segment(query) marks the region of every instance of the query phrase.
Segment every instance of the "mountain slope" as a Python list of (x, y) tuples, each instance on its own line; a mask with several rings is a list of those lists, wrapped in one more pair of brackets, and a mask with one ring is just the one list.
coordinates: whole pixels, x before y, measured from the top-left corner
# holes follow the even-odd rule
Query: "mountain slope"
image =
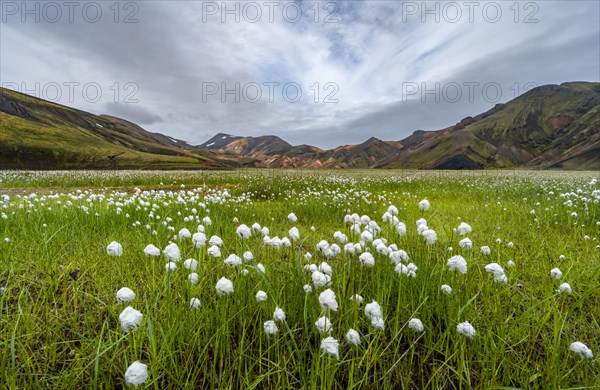
[(232, 164), (216, 155), (200, 150), (181, 141), (159, 134), (149, 132), (134, 124), (122, 119), (104, 115), (97, 116), (89, 113), (46, 101), (10, 90), (0, 89), (0, 167), (6, 169), (130, 168), (209, 168), (226, 167)]

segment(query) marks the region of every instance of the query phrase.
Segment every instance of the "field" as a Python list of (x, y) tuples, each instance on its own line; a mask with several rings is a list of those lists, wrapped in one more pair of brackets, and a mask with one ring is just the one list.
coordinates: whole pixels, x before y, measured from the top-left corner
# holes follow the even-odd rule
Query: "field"
[(0, 172), (0, 382), (3, 388), (123, 388), (139, 384), (138, 388), (317, 389), (600, 388), (600, 185), (597, 172), (482, 171), (478, 172), (324, 171), (253, 171), (217, 172)]

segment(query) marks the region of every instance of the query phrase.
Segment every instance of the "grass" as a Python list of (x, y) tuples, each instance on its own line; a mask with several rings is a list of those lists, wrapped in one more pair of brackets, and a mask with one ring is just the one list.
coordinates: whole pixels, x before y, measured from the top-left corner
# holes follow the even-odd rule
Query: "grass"
[[(600, 381), (600, 265), (598, 184), (588, 184), (598, 173), (516, 172), (284, 171), (254, 170), (227, 172), (0, 172), (0, 193), (9, 196), (0, 206), (0, 223), (0, 251), (0, 286), (7, 288), (0, 296), (0, 382), (9, 388), (112, 388), (124, 386), (124, 372), (135, 359), (149, 366), (146, 388), (304, 388), (308, 389), (411, 388), (597, 388)], [(371, 217), (382, 229), (380, 236), (408, 252), (411, 261), (419, 267), (415, 279), (397, 275), (390, 260), (368, 245), (376, 266), (367, 269), (346, 252), (327, 260), (314, 246), (323, 239), (332, 243), (334, 231), (343, 231), (352, 243), (359, 240), (343, 222), (347, 210)], [(183, 260), (192, 257), (199, 261), (199, 283), (191, 286), (181, 260), (174, 272), (165, 272), (165, 257), (147, 258), (142, 251), (148, 243), (163, 249), (184, 226), (193, 233), (206, 215), (214, 224), (205, 226), (207, 238), (215, 234), (223, 238), (222, 259), (208, 258), (205, 247), (197, 250), (189, 239), (177, 240)], [(326, 261), (333, 267), (331, 286), (339, 304), (338, 312), (322, 312), (317, 298), (322, 289), (306, 295), (302, 287), (312, 280), (304, 265)], [(256, 222), (270, 229), (270, 236), (286, 237), (291, 226), (299, 227), (301, 239), (279, 250), (264, 245), (261, 233), (244, 240), (237, 237), (235, 218), (249, 226)], [(126, 305), (116, 303), (115, 292), (126, 285), (138, 295), (130, 304), (145, 315), (139, 327), (127, 335), (122, 332), (117, 318)], [(332, 336), (340, 341), (340, 359), (323, 355), (314, 321), (326, 314), (333, 324)], [(397, 206), (409, 233), (401, 238), (381, 217), (391, 203)], [(386, 330), (376, 332), (364, 313), (364, 305), (374, 300), (381, 305)], [(279, 305), (288, 317), (272, 338), (263, 333), (263, 325)], [(455, 229), (461, 221), (472, 225), (473, 250), (460, 249)], [(235, 270), (222, 263), (230, 253), (241, 254), (250, 250), (256, 259)], [(423, 217), (439, 238), (433, 246), (417, 235), (415, 221)], [(508, 284), (497, 284), (483, 267), (490, 262), (497, 262), (506, 270)], [(445, 261), (460, 253), (468, 262), (467, 275), (450, 272)], [(594, 353), (594, 359), (583, 359), (568, 349), (573, 341), (583, 341)], [(223, 276), (233, 280), (235, 293), (220, 298), (214, 284)], [(455, 325), (468, 320), (478, 332), (472, 341), (457, 333)], [(105, 246), (116, 240), (124, 247), (123, 257), (108, 257)], [(345, 334), (352, 327), (361, 334), (360, 346), (346, 345)], [(426, 331), (417, 334), (406, 326), (411, 317), (421, 319)], [(556, 293), (559, 283), (570, 283), (573, 295)], [(268, 301), (259, 303), (253, 298), (259, 289), (268, 293)], [(554, 266), (564, 272), (560, 282), (548, 276)], [(425, 213), (416, 206), (425, 197), (433, 207)], [(200, 309), (189, 310), (190, 298), (199, 297)], [(362, 306), (348, 299), (355, 293), (365, 297)], [(440, 291), (441, 284), (449, 284), (454, 292), (447, 296)], [(481, 254), (479, 246), (490, 245), (492, 255)], [(296, 224), (287, 220), (290, 211), (299, 216)], [(258, 273), (256, 264), (263, 263), (267, 274)], [(303, 257), (307, 251), (314, 255), (310, 262)]]

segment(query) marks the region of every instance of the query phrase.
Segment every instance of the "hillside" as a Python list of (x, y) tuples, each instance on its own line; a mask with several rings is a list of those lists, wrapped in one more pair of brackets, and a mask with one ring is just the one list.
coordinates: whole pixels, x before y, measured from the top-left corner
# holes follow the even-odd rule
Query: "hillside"
[(5, 89), (0, 89), (0, 167), (4, 169), (45, 169), (102, 168), (167, 169), (222, 168), (237, 164), (235, 162), (193, 147), (181, 140), (174, 139), (161, 134), (149, 132), (134, 124), (122, 119), (104, 115), (99, 116)]
[(463, 119), (456, 124), (440, 130), (419, 130), (399, 141), (385, 141), (372, 137), (362, 143), (325, 150), (309, 145), (294, 146), (275, 135), (245, 137), (219, 133), (201, 145), (194, 146), (158, 133), (152, 133), (126, 120), (104, 115), (98, 116), (7, 90), (0, 90), (0, 164), (3, 168), (55, 169), (62, 168), (135, 168), (177, 169), (244, 167), (295, 168), (389, 168), (468, 169), (527, 167), (600, 170), (600, 83), (574, 82), (538, 87), (504, 104), (499, 104), (484, 113)]

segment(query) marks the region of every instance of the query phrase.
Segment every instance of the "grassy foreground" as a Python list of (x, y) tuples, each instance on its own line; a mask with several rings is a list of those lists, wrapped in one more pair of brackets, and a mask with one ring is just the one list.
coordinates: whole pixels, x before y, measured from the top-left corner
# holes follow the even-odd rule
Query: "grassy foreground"
[[(0, 382), (6, 388), (126, 388), (125, 371), (135, 360), (147, 365), (148, 378), (139, 388), (304, 389), (497, 388), (598, 388), (600, 381), (600, 187), (597, 173), (531, 172), (465, 172), (459, 173), (383, 171), (126, 172), (4, 172), (0, 172), (0, 373)], [(417, 268), (415, 278), (398, 272), (384, 249), (366, 240), (358, 253), (350, 254), (333, 237), (336, 230), (346, 235), (350, 244), (362, 240), (343, 219), (349, 211), (377, 222), (380, 232), (362, 218), (360, 233), (370, 229), (388, 251), (403, 249)], [(287, 238), (295, 226), (301, 238), (290, 240), (291, 246), (268, 244), (259, 230), (244, 240), (235, 233), (240, 223), (251, 227), (255, 222), (269, 229), (269, 237)], [(208, 256), (209, 241), (198, 249), (190, 238), (178, 237), (182, 227), (195, 234), (201, 224), (207, 239), (214, 235), (222, 238), (221, 257)], [(166, 254), (149, 258), (143, 250), (150, 243), (162, 250), (170, 243), (176, 243), (182, 254), (173, 271), (166, 271)], [(124, 334), (118, 316), (129, 304), (144, 315), (136, 330)], [(317, 288), (307, 266), (324, 262), (332, 267), (330, 285)], [(384, 329), (378, 329), (365, 314), (365, 305), (374, 301), (380, 304)], [(335, 292), (338, 310), (322, 308), (318, 296), (328, 288)], [(263, 324), (273, 319), (277, 306), (285, 312), (286, 321), (276, 321), (278, 332), (269, 337)], [(397, 219), (406, 224), (406, 235), (398, 235), (398, 222), (381, 220), (391, 204), (398, 208)], [(415, 223), (422, 217), (438, 237), (434, 244), (428, 244)], [(469, 266), (466, 274), (451, 270), (446, 262), (455, 255), (463, 256)], [(504, 270), (507, 283), (497, 282), (484, 266), (495, 262)], [(122, 287), (128, 287), (137, 295), (130, 303), (118, 304), (115, 293)], [(232, 253), (240, 257), (249, 250), (255, 258), (233, 267), (223, 263)], [(320, 349), (327, 336), (339, 340), (339, 357)], [(234, 293), (220, 295), (214, 287), (223, 276), (233, 282)], [(196, 284), (190, 283), (184, 261), (191, 258), (198, 261)], [(594, 355), (586, 359), (569, 349), (575, 340), (584, 343)], [(457, 331), (457, 325), (468, 320), (477, 332), (471, 339)], [(342, 250), (336, 256), (316, 248), (322, 239)], [(314, 323), (326, 315), (333, 329), (321, 335)], [(107, 247), (114, 240), (122, 245), (123, 256), (108, 256)], [(360, 334), (360, 344), (354, 346), (345, 339), (351, 327)], [(368, 250), (374, 257), (374, 266), (365, 266), (358, 257)], [(461, 236), (456, 230), (461, 222), (469, 223), (473, 231)], [(415, 331), (408, 320), (419, 318), (425, 329)], [(473, 242), (471, 250), (458, 246), (466, 236)], [(426, 212), (417, 205), (426, 198), (432, 206)], [(573, 293), (557, 291), (562, 283), (569, 283)], [(268, 295), (263, 303), (254, 298), (260, 289)], [(199, 298), (200, 307), (190, 309), (190, 299)], [(561, 269), (560, 280), (550, 274), (553, 268)], [(443, 283), (453, 288), (450, 295), (441, 291)], [(362, 303), (349, 299), (357, 293), (365, 299)], [(297, 215), (297, 223), (288, 219), (289, 213)], [(490, 254), (482, 253), (481, 246), (489, 246)]]

